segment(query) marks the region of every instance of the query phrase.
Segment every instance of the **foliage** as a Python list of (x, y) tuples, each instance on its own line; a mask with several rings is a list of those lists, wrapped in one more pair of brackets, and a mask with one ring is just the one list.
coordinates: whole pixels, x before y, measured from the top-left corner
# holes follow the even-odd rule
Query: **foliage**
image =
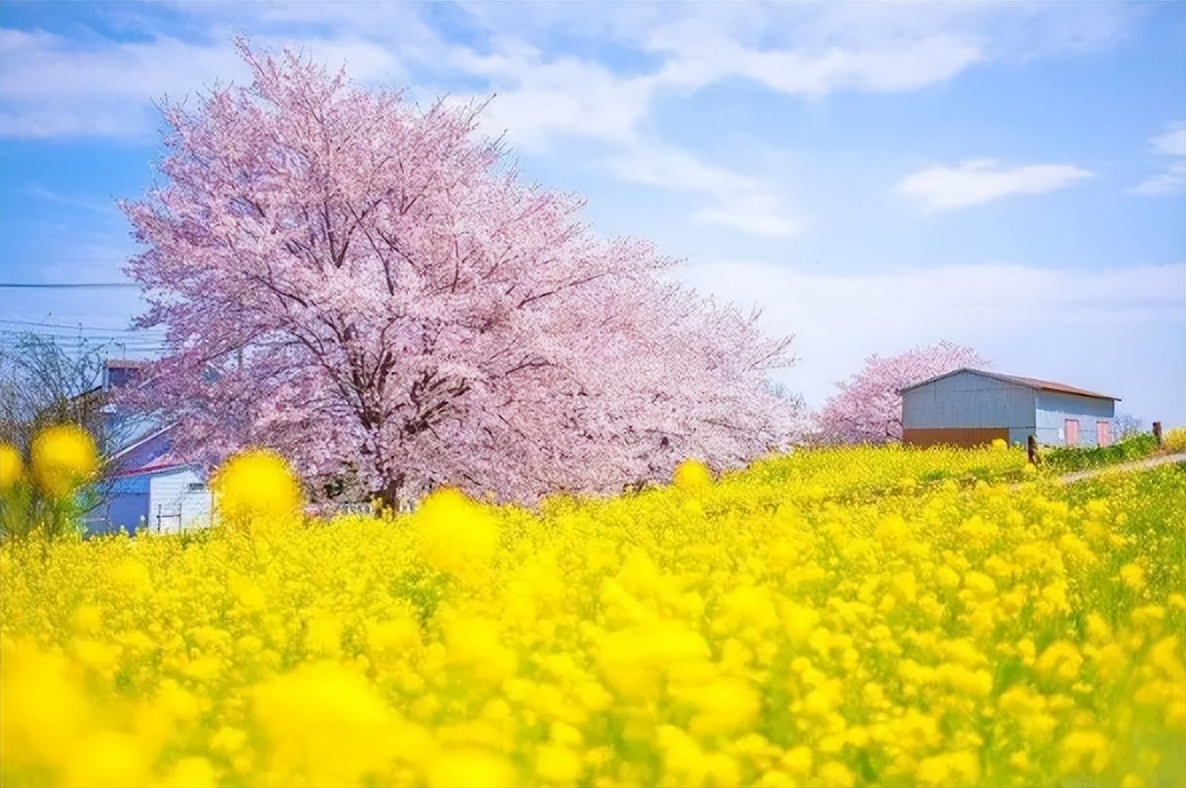
[(1164, 434), (1163, 439), (1164, 447), (1167, 451), (1175, 453), (1186, 451), (1186, 427), (1180, 427), (1170, 430)]
[(29, 333), (19, 337), (15, 344), (0, 351), (0, 440), (27, 452), (34, 435), (50, 425), (69, 423), (81, 425), (101, 443), (105, 439), (104, 422), (101, 409), (105, 403), (97, 389), (101, 381), (104, 354), (108, 345), (82, 343), (76, 352), (68, 352), (51, 339)]
[(789, 364), (788, 340), (762, 337), (753, 317), (715, 305), (659, 277), (673, 262), (639, 240), (602, 240), (579, 220), (577, 200), (519, 182), (500, 145), (473, 141), (478, 110), (439, 103), (422, 112), (391, 91), (368, 92), (289, 53), (276, 60), (239, 47), (255, 78), (248, 87), (219, 87), (190, 107), (165, 105), (167, 156), (159, 166), (164, 180), (144, 201), (123, 206), (146, 250), (128, 265), (152, 306), (142, 325), (165, 325), (173, 352), (155, 366), (155, 385), (134, 392), (182, 422), (175, 437), (182, 450), (216, 461), (250, 444), (283, 451), (313, 490), (353, 477), (390, 507), (442, 484), (524, 501), (554, 489), (611, 492), (641, 479), (664, 479), (684, 456), (697, 455), (725, 468), (787, 443), (795, 402), (777, 397), (765, 386), (766, 371)]
[(59, 424), (41, 430), (32, 440), (29, 466), (27, 470), (19, 448), (0, 441), (0, 539), (25, 538), (34, 535), (50, 540), (63, 536), (81, 534), (81, 515), (94, 506), (87, 489), (98, 470), (98, 453), (94, 440), (87, 431), (74, 424)]
[[(1060, 487), (1031, 474), (1019, 449), (917, 450), (890, 447), (810, 451), (772, 457), (713, 481), (689, 463), (678, 484), (605, 501), (549, 497), (538, 510), (480, 505), (454, 491), (439, 491), (410, 517), (279, 523), (275, 530), (214, 529), (201, 539), (156, 535), (0, 547), (1, 782), (5, 785), (96, 783), (128, 785), (395, 785), (1126, 786), (1184, 784), (1186, 717), (1186, 473), (1180, 465)], [(1028, 472), (1031, 482), (997, 483)]]
[(1041, 454), (1042, 464), (1048, 469), (1055, 472), (1070, 472), (1106, 466), (1148, 457), (1156, 453), (1159, 448), (1155, 437), (1150, 433), (1142, 433), (1106, 446), (1081, 446), (1075, 447), (1057, 446), (1044, 449)]
[[(119, 461), (111, 459), (127, 437), (117, 424), (134, 427), (133, 419), (117, 422), (109, 417), (111, 401), (102, 387), (105, 359), (113, 344), (83, 341), (67, 350), (54, 340), (28, 332), (13, 345), (0, 351), (0, 442), (26, 455), (32, 449), (35, 436), (56, 425), (77, 425), (93, 439), (101, 463), (77, 496), (40, 500), (37, 486), (25, 488), (26, 506), (45, 511), (54, 528), (76, 531), (81, 519), (111, 497)], [(11, 512), (14, 503), (4, 505)]]
[(989, 363), (973, 349), (944, 341), (936, 345), (921, 347), (885, 359), (875, 354), (867, 358), (865, 367), (846, 381), (838, 384), (839, 392), (829, 398), (815, 418), (815, 428), (819, 438), (826, 443), (863, 443), (878, 444), (902, 439), (902, 400), (900, 390), (917, 383), (964, 367), (984, 369)]
[(1138, 417), (1126, 413), (1118, 412), (1112, 420), (1112, 426), (1113, 438), (1117, 440), (1121, 440), (1132, 437), (1146, 431), (1144, 421)]

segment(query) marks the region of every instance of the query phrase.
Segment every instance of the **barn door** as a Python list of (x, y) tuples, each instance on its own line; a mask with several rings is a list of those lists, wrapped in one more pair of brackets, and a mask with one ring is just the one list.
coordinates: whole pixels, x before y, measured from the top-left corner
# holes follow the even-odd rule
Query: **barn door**
[(1111, 441), (1110, 436), (1110, 422), (1101, 420), (1096, 422), (1097, 440), (1097, 445), (1102, 447), (1109, 445)]
[(1079, 442), (1079, 421), (1076, 419), (1066, 419), (1064, 431), (1065, 435), (1065, 444), (1068, 446), (1077, 446)]

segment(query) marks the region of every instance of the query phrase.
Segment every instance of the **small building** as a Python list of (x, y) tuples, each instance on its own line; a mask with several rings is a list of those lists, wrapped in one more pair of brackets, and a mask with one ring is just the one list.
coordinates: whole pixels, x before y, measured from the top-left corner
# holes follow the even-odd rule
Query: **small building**
[(1025, 444), (1032, 434), (1040, 444), (1058, 446), (1097, 446), (1110, 444), (1117, 398), (1054, 382), (964, 368), (901, 389), (903, 443), (919, 446), (943, 444), (963, 446), (983, 445), (999, 438), (1014, 444)]
[(116, 469), (107, 480), (103, 502), (88, 514), (86, 524), (88, 534), (147, 531), (157, 533), (168, 533), (211, 524), (212, 496), (206, 482), (209, 473), (201, 465), (187, 462), (173, 451), (170, 434), (172, 427), (164, 427), (144, 437), (108, 458), (108, 462)]
[[(108, 405), (104, 409), (105, 422), (104, 429), (111, 445), (105, 463), (110, 470), (100, 489), (102, 502), (86, 516), (86, 532), (90, 535), (128, 531), (170, 532), (209, 525), (211, 516), (212, 496), (207, 483), (210, 469), (179, 456), (175, 451), (171, 434), (176, 425), (163, 424), (155, 417)], [(121, 386), (140, 385), (144, 362), (124, 360), (106, 360), (102, 384), (98, 391), (106, 392)]]

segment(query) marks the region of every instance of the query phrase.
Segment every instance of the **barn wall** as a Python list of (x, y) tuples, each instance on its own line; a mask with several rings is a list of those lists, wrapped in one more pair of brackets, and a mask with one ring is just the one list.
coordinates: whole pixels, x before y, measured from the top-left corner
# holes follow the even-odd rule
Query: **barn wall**
[[(175, 532), (185, 528), (209, 525), (212, 504), (211, 494), (201, 477), (193, 469), (181, 469), (152, 475), (150, 479), (149, 530), (163, 532)], [(189, 489), (194, 485), (199, 489)]]
[(1096, 421), (1113, 421), (1115, 414), (1115, 402), (1111, 400), (1041, 390), (1037, 395), (1036, 414), (1037, 440), (1044, 445), (1065, 445), (1064, 425), (1067, 419), (1078, 419), (1080, 423), (1079, 446), (1097, 446)]
[(903, 429), (957, 429), (1006, 428), (1011, 442), (1024, 442), (1025, 438), (1035, 427), (1035, 391), (1026, 387), (967, 372), (962, 372), (905, 392), (903, 396)]
[(965, 447), (969, 448), (988, 445), (995, 439), (1008, 439), (1010, 431), (1006, 428), (983, 427), (985, 428), (928, 428), (924, 429), (904, 428), (903, 443), (914, 446), (925, 447), (941, 445)]

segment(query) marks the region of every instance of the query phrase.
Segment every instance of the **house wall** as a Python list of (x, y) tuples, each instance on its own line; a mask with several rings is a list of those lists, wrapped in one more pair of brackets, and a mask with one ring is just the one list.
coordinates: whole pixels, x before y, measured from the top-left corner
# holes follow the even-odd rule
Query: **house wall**
[(87, 533), (93, 535), (118, 533), (121, 529), (133, 534), (147, 517), (149, 508), (149, 478), (142, 476), (133, 476), (118, 479), (111, 483), (106, 490), (107, 496), (106, 501), (87, 515), (85, 524)]
[(962, 372), (903, 393), (903, 430), (970, 429), (1006, 428), (1010, 443), (1022, 443), (1035, 428), (1035, 393), (1033, 389), (968, 372)]
[(168, 533), (192, 527), (202, 527), (210, 524), (212, 504), (211, 494), (204, 481), (193, 469), (180, 469), (154, 474), (150, 478), (149, 517), (149, 531)]
[(1096, 421), (1107, 421), (1111, 424), (1115, 416), (1115, 401), (1056, 392), (1041, 391), (1036, 394), (1036, 434), (1038, 442), (1045, 445), (1066, 445), (1064, 427), (1066, 419), (1079, 419), (1079, 446), (1097, 446)]

